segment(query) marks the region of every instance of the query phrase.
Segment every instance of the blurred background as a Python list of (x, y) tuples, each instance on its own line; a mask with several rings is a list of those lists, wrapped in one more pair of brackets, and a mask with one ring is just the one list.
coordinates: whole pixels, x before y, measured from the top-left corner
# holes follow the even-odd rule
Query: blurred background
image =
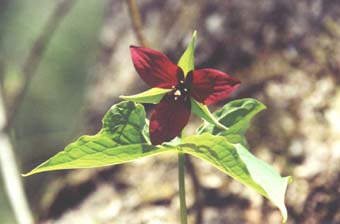
[[(295, 181), (288, 187), (286, 198), (289, 216), (288, 223), (340, 223), (340, 0), (266, 0), (258, 1), (236, 0), (162, 0), (137, 0), (141, 21), (130, 14), (134, 1), (104, 0), (100, 1), (54, 0), (0, 0), (0, 72), (1, 92), (11, 127), (4, 132), (10, 137), (20, 173), (26, 172), (61, 150), (70, 142), (83, 134), (94, 134), (100, 129), (102, 117), (112, 104), (119, 102), (118, 96), (137, 93), (148, 88), (139, 78), (132, 65), (129, 52), (129, 45), (144, 45), (163, 51), (176, 63), (191, 37), (193, 31), (197, 29), (196, 68), (210, 67), (222, 70), (242, 80), (242, 86), (230, 99), (253, 97), (267, 105), (268, 109), (256, 116), (247, 134), (252, 153), (272, 165), (284, 176), (291, 175)], [(108, 168), (48, 172), (21, 179), (31, 208), (37, 223), (178, 223), (177, 156), (172, 154), (166, 154)], [(252, 190), (243, 186), (209, 165), (191, 157), (187, 167), (187, 202), (189, 209), (189, 223), (252, 223), (281, 223), (281, 214), (270, 202)], [(0, 223), (16, 223), (1, 177), (0, 184)], [(200, 123), (199, 118), (193, 118), (188, 130), (194, 130)]]

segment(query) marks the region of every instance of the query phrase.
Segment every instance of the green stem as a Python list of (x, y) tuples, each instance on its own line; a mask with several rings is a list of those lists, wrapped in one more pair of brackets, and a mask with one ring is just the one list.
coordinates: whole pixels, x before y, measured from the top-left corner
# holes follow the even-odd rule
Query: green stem
[(181, 220), (181, 224), (187, 224), (187, 211), (186, 207), (185, 190), (185, 177), (184, 173), (185, 169), (184, 170), (185, 164), (185, 154), (184, 154), (180, 152), (178, 154), (178, 169), (179, 187), (180, 206)]

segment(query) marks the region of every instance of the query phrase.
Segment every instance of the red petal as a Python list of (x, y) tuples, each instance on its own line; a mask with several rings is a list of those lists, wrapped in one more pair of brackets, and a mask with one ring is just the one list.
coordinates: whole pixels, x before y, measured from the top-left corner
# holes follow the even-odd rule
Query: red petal
[(213, 69), (201, 69), (195, 70), (190, 74), (189, 73), (187, 78), (191, 78), (188, 76), (192, 74), (191, 94), (196, 100), (207, 105), (212, 104), (225, 99), (237, 88), (241, 82), (237, 79), (232, 77), (227, 74), (217, 70)]
[(178, 69), (179, 69), (177, 65), (173, 64), (167, 56), (160, 52), (147, 48), (138, 47), (134, 46), (130, 46), (130, 50), (133, 63), (137, 71), (143, 80), (151, 87), (168, 88), (177, 84), (177, 76), (176, 76)]
[(185, 100), (183, 96), (175, 100), (174, 98), (173, 91), (163, 97), (161, 101), (155, 108), (151, 115), (149, 131), (150, 133), (150, 138), (153, 145), (157, 145), (167, 141), (169, 141), (179, 135), (182, 130), (188, 122), (190, 115), (190, 101), (187, 96)]

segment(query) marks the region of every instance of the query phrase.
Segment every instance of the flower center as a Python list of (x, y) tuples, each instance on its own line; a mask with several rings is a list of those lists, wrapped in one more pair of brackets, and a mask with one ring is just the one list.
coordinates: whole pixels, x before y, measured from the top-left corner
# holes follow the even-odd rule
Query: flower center
[(188, 89), (185, 84), (185, 82), (181, 80), (177, 85), (178, 86), (172, 86), (173, 91), (172, 92), (174, 99), (177, 100), (182, 97), (185, 99), (183, 100), (187, 100), (188, 93)]

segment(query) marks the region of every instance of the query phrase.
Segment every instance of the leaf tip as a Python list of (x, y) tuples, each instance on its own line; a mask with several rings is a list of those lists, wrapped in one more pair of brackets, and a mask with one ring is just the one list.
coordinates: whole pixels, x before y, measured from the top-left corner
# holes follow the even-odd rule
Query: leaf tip
[(27, 177), (32, 175), (33, 174), (32, 171), (29, 172), (21, 174), (22, 177)]
[(21, 174), (22, 177), (26, 177), (31, 176), (38, 173), (44, 172), (47, 170), (41, 169), (41, 165), (38, 166), (28, 172)]
[(197, 30), (194, 30), (192, 37), (194, 39), (198, 38), (197, 37)]
[[(288, 218), (288, 215), (286, 207), (285, 206), (282, 208), (280, 208), (282, 215), (282, 223), (286, 223)], [(294, 179), (290, 176), (287, 176), (283, 178), (286, 180), (286, 187), (287, 189), (287, 185), (290, 184), (293, 180)]]

